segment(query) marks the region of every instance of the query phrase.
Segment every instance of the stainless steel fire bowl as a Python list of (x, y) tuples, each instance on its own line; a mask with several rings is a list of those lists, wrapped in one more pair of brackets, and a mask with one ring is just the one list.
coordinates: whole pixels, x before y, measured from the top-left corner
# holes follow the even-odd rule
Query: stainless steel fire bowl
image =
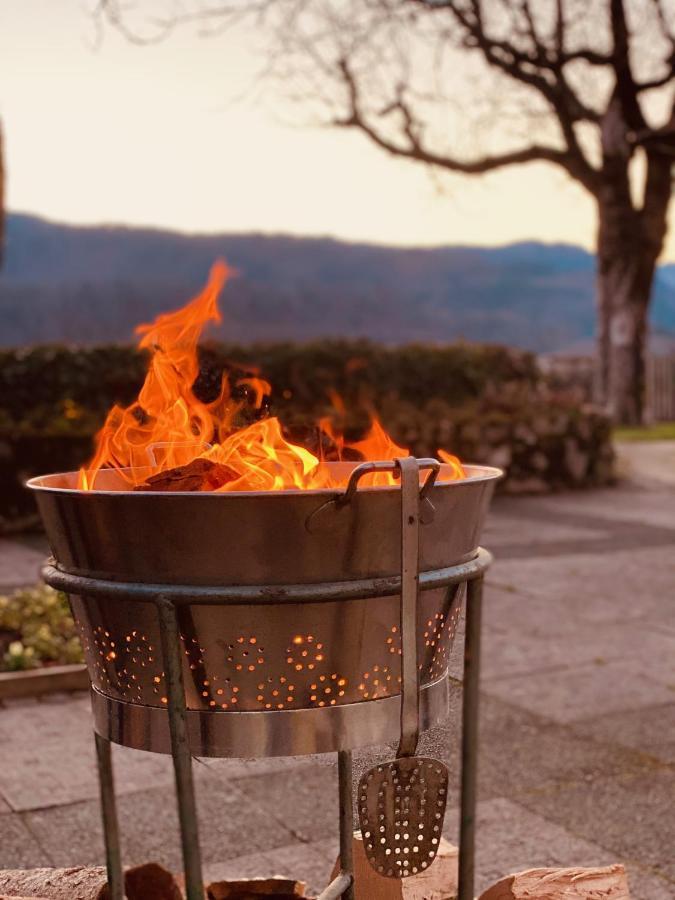
[[(399, 728), (401, 666), (400, 613), (400, 491), (398, 486), (362, 488), (355, 482), (345, 491), (289, 491), (250, 493), (157, 493), (124, 491), (122, 479), (112, 470), (104, 474), (106, 490), (77, 491), (75, 473), (62, 473), (31, 479), (56, 564), (45, 568), (47, 582), (68, 590), (92, 683), (96, 728), (103, 737), (139, 749), (170, 752), (165, 673), (157, 600), (165, 595), (177, 605), (191, 751), (198, 756), (284, 755), (332, 751), (397, 739)], [(447, 664), (460, 609), (459, 578), (443, 579), (444, 570), (475, 560), (481, 529), (499, 470), (469, 465), (466, 480), (443, 481), (447, 468), (442, 465), (435, 484), (421, 488), (420, 587), (417, 621), (422, 729), (445, 714)], [(335, 464), (351, 472), (355, 464)]]

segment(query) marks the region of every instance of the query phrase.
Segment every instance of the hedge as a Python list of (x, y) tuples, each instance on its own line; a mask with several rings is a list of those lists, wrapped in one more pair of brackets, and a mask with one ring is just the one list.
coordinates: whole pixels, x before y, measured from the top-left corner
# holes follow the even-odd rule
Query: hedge
[[(291, 438), (313, 448), (317, 435), (312, 423), (331, 410), (330, 391), (340, 393), (350, 413), (347, 423), (348, 436), (358, 436), (368, 422), (369, 410), (376, 410), (395, 440), (419, 455), (433, 455), (440, 446), (467, 460), (501, 465), (508, 471), (502, 490), (541, 490), (608, 483), (613, 470), (609, 421), (591, 408), (580, 406), (573, 397), (552, 390), (539, 373), (533, 355), (503, 347), (461, 344), (440, 347), (412, 345), (393, 348), (362, 341), (325, 341), (298, 345), (290, 343), (241, 347), (209, 343), (201, 349), (201, 370), (193, 390), (204, 401), (217, 396), (224, 372), (235, 390), (240, 375), (256, 371), (274, 386), (266, 412), (279, 416)], [(76, 468), (91, 455), (92, 437), (112, 403), (129, 404), (135, 397), (142, 382), (147, 360), (136, 349), (124, 346), (81, 348), (42, 346), (25, 350), (0, 351), (0, 487), (5, 501), (0, 528), (15, 528), (33, 519), (32, 500), (20, 484), (32, 474)]]

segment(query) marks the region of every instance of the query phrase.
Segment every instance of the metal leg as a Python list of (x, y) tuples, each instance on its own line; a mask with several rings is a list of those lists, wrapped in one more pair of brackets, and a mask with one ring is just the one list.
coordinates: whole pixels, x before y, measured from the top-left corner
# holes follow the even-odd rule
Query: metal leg
[(316, 900), (354, 900), (353, 849), (353, 811), (352, 788), (352, 759), (351, 750), (338, 751), (340, 858), (340, 872), (321, 893)]
[(460, 823), (458, 900), (473, 900), (474, 892), (475, 818), (476, 813), (479, 687), (483, 576), (467, 583), (466, 620), (462, 722), (461, 769), (461, 819)]
[(182, 654), (176, 612), (173, 603), (163, 598), (158, 598), (157, 605), (160, 621), (161, 642), (164, 662), (172, 753), (175, 777), (187, 900), (204, 900), (204, 890), (192, 767), (187, 725), (187, 715), (182, 670)]
[(339, 801), (340, 842), (340, 862), (341, 874), (347, 874), (351, 879), (350, 884), (342, 894), (343, 900), (354, 900), (353, 868), (353, 833), (354, 829), (353, 818), (352, 771), (352, 755), (350, 750), (338, 751)]
[(124, 900), (124, 883), (115, 795), (110, 742), (95, 732), (95, 741), (105, 847), (107, 875), (110, 900)]

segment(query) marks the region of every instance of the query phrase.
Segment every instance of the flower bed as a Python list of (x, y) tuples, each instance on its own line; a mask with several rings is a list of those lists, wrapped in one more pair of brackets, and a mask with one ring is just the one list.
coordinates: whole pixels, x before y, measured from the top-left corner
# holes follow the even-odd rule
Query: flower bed
[(82, 651), (66, 596), (43, 585), (32, 588), (22, 589), (8, 596), (0, 596), (0, 671), (20, 671), (46, 665), (72, 664), (84, 662)]

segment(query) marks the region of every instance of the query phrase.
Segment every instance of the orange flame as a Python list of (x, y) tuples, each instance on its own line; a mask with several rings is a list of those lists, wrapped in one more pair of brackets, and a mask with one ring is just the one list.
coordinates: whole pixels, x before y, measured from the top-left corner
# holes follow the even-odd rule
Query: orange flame
[[(218, 295), (232, 273), (223, 261), (214, 264), (206, 288), (179, 311), (159, 315), (153, 323), (138, 326), (139, 346), (151, 352), (149, 368), (137, 400), (128, 407), (113, 406), (96, 440), (96, 453), (88, 466), (80, 470), (78, 486), (85, 490), (94, 490), (100, 469), (116, 468), (131, 488), (145, 483), (148, 478), (202, 459), (227, 467), (228, 480), (214, 489), (221, 491), (311, 489), (343, 486), (347, 477), (336, 477), (329, 466), (308, 450), (285, 439), (278, 418), (264, 418), (239, 429), (234, 424), (235, 417), (245, 404), (260, 410), (272, 390), (268, 382), (258, 377), (244, 377), (237, 382), (249, 396), (248, 402), (231, 397), (227, 377), (223, 378), (220, 396), (210, 404), (200, 401), (191, 390), (199, 372), (197, 345), (203, 329), (209, 321), (219, 322)], [(385, 460), (408, 455), (408, 451), (396, 445), (374, 416), (368, 434), (358, 442), (347, 444), (327, 419), (319, 421), (319, 429), (332, 441), (340, 457), (345, 448), (368, 460)], [(464, 478), (464, 472), (457, 458), (440, 451), (443, 460), (451, 464), (451, 478)], [(391, 473), (379, 473), (367, 479), (370, 484), (392, 484)], [(337, 411), (344, 413), (343, 401), (335, 394), (330, 397)]]

